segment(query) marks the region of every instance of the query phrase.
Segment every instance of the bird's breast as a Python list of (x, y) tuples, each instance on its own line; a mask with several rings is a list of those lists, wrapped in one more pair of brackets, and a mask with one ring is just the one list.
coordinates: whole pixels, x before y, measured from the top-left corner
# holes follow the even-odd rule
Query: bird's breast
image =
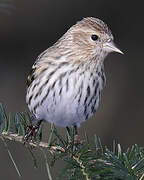
[(93, 115), (97, 108), (98, 107), (101, 91), (103, 87), (103, 81), (102, 74), (95, 72), (83, 71), (72, 69), (68, 69), (65, 68), (61, 69), (49, 70), (44, 76), (39, 79), (35, 80), (28, 91), (27, 96), (27, 100), (30, 111), (39, 119), (44, 119), (47, 121), (54, 121), (56, 125), (66, 126), (80, 123), (84, 121)]

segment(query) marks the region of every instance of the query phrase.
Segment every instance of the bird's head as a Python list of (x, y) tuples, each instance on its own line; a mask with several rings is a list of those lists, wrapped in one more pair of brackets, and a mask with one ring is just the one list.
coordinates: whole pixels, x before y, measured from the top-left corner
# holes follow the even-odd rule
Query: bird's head
[(68, 31), (65, 35), (65, 40), (69, 40), (67, 42), (67, 48), (70, 48), (74, 54), (82, 58), (83, 59), (90, 59), (95, 58), (104, 59), (104, 58), (108, 53), (113, 52), (117, 52), (123, 54), (122, 51), (119, 50), (114, 43), (113, 39), (114, 39), (112, 34), (110, 30), (106, 24), (102, 21), (99, 19), (91, 17), (87, 17), (89, 18), (85, 18), (78, 22), (68, 30)]

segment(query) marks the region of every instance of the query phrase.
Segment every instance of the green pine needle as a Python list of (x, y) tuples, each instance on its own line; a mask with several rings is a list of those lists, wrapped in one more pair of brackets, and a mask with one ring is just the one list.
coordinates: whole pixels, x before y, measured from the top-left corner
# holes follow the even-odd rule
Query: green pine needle
[(6, 149), (8, 153), (9, 157), (11, 160), (14, 166), (19, 177), (21, 177), (21, 174), (13, 158), (11, 153), (5, 140), (2, 138), (2, 140)]
[[(52, 180), (52, 175), (49, 168), (53, 168), (55, 162), (59, 161), (64, 161), (66, 165), (62, 171), (58, 175), (60, 179), (75, 180), (79, 180), (83, 179), (90, 180), (96, 179), (101, 180), (144, 180), (144, 148), (134, 145), (123, 151), (123, 147), (114, 140), (112, 146), (112, 150), (102, 145), (101, 141), (99, 137), (95, 135), (93, 141), (89, 139), (85, 132), (84, 138), (80, 144), (74, 144), (74, 128), (70, 128), (67, 133), (66, 137), (61, 135), (57, 130), (52, 123), (50, 133), (48, 139), (48, 143), (41, 142), (42, 140), (42, 127), (41, 125), (36, 137), (35, 146), (38, 150), (42, 151), (44, 156), (46, 168), (49, 180)], [(26, 132), (27, 126), (32, 124), (31, 117), (27, 112), (17, 113), (12, 118), (11, 114), (7, 115), (5, 108), (0, 103), (0, 136), (4, 143), (4, 145), (7, 150), (9, 156), (16, 170), (19, 177), (21, 177), (20, 172), (4, 139), (9, 136), (9, 134), (13, 133), (14, 137), (20, 137), (20, 133), (24, 139)], [(27, 147), (30, 152), (34, 163), (34, 167), (38, 167), (39, 162), (35, 156), (31, 147), (29, 143)], [(47, 157), (48, 152), (50, 155), (49, 161)], [(17, 140), (12, 138), (6, 138), (12, 140)], [(45, 144), (42, 149), (41, 144)]]

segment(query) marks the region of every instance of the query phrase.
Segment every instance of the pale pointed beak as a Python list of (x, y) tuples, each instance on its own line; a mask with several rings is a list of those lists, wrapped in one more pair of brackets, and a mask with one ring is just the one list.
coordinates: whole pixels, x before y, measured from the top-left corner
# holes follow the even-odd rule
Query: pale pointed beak
[(116, 52), (122, 54), (124, 54), (120, 49), (116, 47), (115, 43), (112, 41), (105, 43), (104, 46), (103, 46), (107, 53), (108, 52)]

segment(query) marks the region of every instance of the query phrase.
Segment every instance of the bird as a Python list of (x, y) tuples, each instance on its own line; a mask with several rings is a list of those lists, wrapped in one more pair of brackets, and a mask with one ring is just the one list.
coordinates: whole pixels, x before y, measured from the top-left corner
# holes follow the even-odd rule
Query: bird
[(37, 130), (39, 126), (43, 121), (52, 123), (57, 126), (69, 128), (73, 126), (75, 130), (75, 140), (78, 136), (78, 129), (82, 123), (94, 115), (99, 105), (102, 91), (106, 84), (106, 80), (104, 68), (104, 60), (108, 54), (112, 52), (123, 53), (114, 43), (114, 38), (111, 31), (105, 23), (98, 18), (90, 17), (86, 17), (79, 21), (67, 30), (67, 31), (59, 40), (46, 50), (40, 54), (36, 60), (28, 77), (27, 82), (26, 102), (31, 113), (32, 113), (33, 121), (38, 123), (34, 126), (32, 126), (28, 136), (34, 134)]

